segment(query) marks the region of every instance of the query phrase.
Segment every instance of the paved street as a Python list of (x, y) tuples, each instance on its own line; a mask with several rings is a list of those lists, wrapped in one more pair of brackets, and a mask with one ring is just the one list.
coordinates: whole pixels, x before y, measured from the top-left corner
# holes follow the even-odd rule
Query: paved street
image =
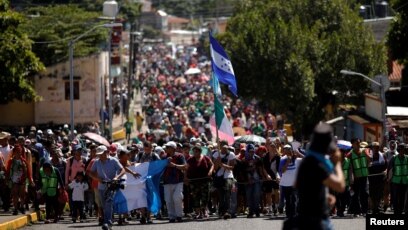
[[(172, 230), (180, 230), (203, 229), (209, 230), (216, 229), (232, 229), (236, 230), (243, 229), (247, 230), (266, 229), (281, 229), (283, 222), (282, 218), (276, 219), (265, 218), (265, 217), (250, 219), (243, 217), (238, 217), (238, 218), (229, 220), (213, 219), (206, 221), (198, 221), (188, 220), (182, 223), (168, 223), (168, 221), (162, 221), (154, 220), (154, 224), (141, 226), (139, 222), (131, 221), (127, 226), (114, 226), (114, 229), (122, 229), (124, 230), (142, 227), (147, 230), (161, 230), (165, 229)], [(41, 222), (24, 228), (24, 230), (46, 230), (69, 229), (77, 228), (80, 229), (100, 229), (94, 220), (87, 220), (90, 222), (82, 223), (78, 223), (74, 224), (70, 221), (64, 220), (57, 224), (53, 224), (45, 225)], [(351, 218), (343, 218), (341, 219), (333, 219), (332, 221), (335, 229), (344, 230), (360, 230), (365, 229), (365, 218), (359, 218), (355, 219)]]

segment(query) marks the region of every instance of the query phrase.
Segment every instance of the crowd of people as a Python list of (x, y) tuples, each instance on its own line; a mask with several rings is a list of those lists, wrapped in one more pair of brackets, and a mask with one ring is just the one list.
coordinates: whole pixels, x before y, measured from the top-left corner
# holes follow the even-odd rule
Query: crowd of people
[[(64, 218), (64, 213), (69, 214), (74, 223), (95, 215), (102, 226), (112, 225), (112, 200), (107, 199), (107, 181), (118, 179), (126, 173), (139, 177), (139, 173), (129, 170), (129, 165), (167, 159), (169, 163), (161, 178), (160, 186), (163, 205), (159, 213), (153, 216), (146, 207), (120, 216), (118, 220), (120, 225), (135, 217), (143, 224), (153, 223), (153, 218), (161, 219), (167, 217), (170, 222), (182, 222), (184, 218), (209, 219), (210, 215), (217, 215), (224, 220), (242, 215), (251, 218), (263, 215), (276, 216), (284, 214), (290, 219), (299, 215), (308, 216), (306, 209), (322, 218), (332, 215), (343, 217), (346, 213), (355, 216), (384, 212), (391, 208), (395, 214), (408, 214), (407, 196), (408, 178), (408, 145), (391, 140), (385, 152), (376, 141), (369, 144), (358, 139), (351, 140), (351, 146), (339, 145), (341, 156), (329, 155), (334, 164), (340, 163), (343, 177), (326, 180), (333, 173), (332, 164), (310, 150), (306, 143), (302, 146), (289, 142), (283, 130), (284, 115), (272, 113), (255, 100), (247, 102), (224, 95), (222, 99), (227, 117), (231, 120), (236, 135), (254, 134), (265, 138), (265, 142), (229, 143), (225, 141), (216, 142), (209, 123), (213, 110), (214, 95), (209, 83), (210, 67), (194, 50), (177, 52), (175, 58), (169, 55), (170, 50), (163, 44), (148, 50), (138, 57), (140, 72), (140, 83), (143, 111), (138, 111), (135, 117), (138, 134), (127, 147), (114, 143), (107, 147), (78, 136), (68, 139), (69, 129), (64, 126), (67, 132), (56, 133), (51, 130), (42, 131), (33, 126), (28, 134), (21, 133), (17, 137), (5, 132), (0, 133), (0, 185), (2, 206), (5, 212), (24, 213), (31, 206), (38, 211), (40, 204), (45, 203), (46, 210), (45, 223), (56, 222)], [(330, 196), (324, 197), (320, 185), (311, 183), (309, 187), (317, 188), (315, 192), (320, 193), (316, 204), (320, 202), (326, 205), (313, 205), (315, 200), (306, 201), (310, 191), (301, 189), (308, 186), (307, 173), (298, 174), (309, 155), (321, 160), (330, 170), (317, 170), (314, 175), (322, 180), (331, 189)], [(188, 68), (199, 68), (202, 73), (191, 75), (183, 74)], [(147, 126), (147, 131), (141, 130), (144, 122)], [(341, 187), (340, 179), (345, 183), (345, 189)]]

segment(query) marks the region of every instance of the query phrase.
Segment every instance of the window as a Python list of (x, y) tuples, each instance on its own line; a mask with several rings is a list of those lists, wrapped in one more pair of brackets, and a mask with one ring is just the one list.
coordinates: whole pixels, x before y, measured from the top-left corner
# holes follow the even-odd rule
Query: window
[[(74, 87), (73, 91), (74, 93), (74, 100), (79, 100), (79, 81), (74, 81), (73, 83)], [(70, 82), (68, 81), (66, 82), (65, 83), (65, 100), (70, 100)]]

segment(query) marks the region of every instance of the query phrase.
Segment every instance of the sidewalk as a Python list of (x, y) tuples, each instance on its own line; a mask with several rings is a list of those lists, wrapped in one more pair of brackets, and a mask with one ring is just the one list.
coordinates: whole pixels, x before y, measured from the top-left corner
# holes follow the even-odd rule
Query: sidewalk
[[(135, 116), (136, 112), (140, 112), (142, 115), (142, 107), (141, 102), (142, 98), (140, 90), (136, 95), (136, 89), (134, 92), (134, 99), (130, 102), (129, 109), (129, 120), (133, 123), (132, 132), (130, 138), (131, 139), (138, 136), (138, 132), (136, 128)], [(122, 123), (122, 115), (117, 116), (112, 119), (113, 136), (118, 138), (114, 142), (118, 142), (122, 144), (126, 144), (125, 135), (125, 130)], [(141, 132), (145, 132), (147, 130), (147, 126), (143, 123)], [(124, 116), (123, 121), (124, 124), (126, 121), (126, 116)]]
[(25, 215), (21, 214), (16, 216), (12, 215), (11, 212), (7, 213), (0, 213), (0, 230), (12, 230), (20, 228), (38, 221), (40, 216), (39, 217), (40, 210), (38, 213), (33, 210), (29, 210)]

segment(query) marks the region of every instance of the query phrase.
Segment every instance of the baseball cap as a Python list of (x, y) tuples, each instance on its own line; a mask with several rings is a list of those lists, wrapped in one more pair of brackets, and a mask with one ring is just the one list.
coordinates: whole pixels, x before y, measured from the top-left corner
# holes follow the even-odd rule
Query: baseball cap
[(52, 135), (53, 133), (51, 129), (47, 129), (47, 131), (46, 131), (48, 135)]
[(166, 143), (165, 146), (166, 147), (170, 147), (176, 149), (177, 148), (177, 144), (173, 141), (170, 141)]
[(286, 146), (285, 144), (283, 148), (286, 149), (292, 149), (292, 146), (288, 144), (286, 144)]
[(164, 153), (164, 149), (162, 147), (158, 146), (156, 147), (155, 147), (154, 151), (158, 154), (162, 153), (163, 151)]
[(108, 150), (106, 146), (102, 145), (101, 145), (97, 147), (96, 150), (96, 155), (100, 155), (104, 153), (104, 152)]
[(75, 145), (74, 145), (72, 149), (74, 151), (78, 151), (82, 150), (82, 146), (79, 144)]
[(118, 148), (117, 144), (114, 143), (110, 145), (109, 150), (111, 152), (115, 152), (119, 149)]

